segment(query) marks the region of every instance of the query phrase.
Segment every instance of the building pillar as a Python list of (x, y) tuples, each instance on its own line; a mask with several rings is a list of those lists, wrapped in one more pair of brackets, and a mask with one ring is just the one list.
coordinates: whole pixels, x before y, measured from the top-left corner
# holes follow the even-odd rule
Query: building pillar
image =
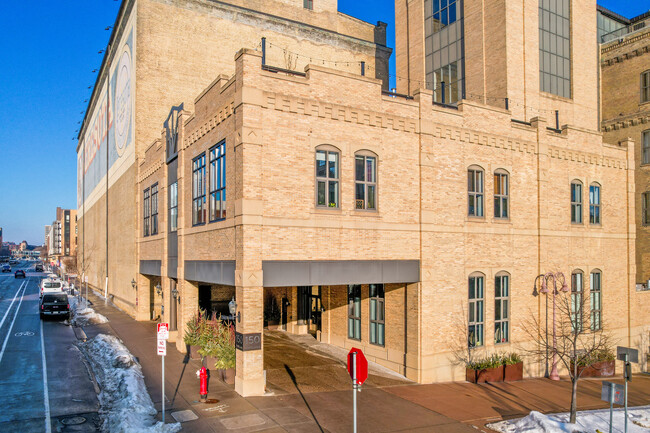
[(135, 314), (135, 319), (139, 321), (147, 321), (151, 319), (150, 302), (150, 281), (148, 277), (138, 273), (136, 279), (136, 283)]
[[(238, 317), (236, 323), (237, 340), (244, 342), (236, 351), (236, 366), (235, 389), (242, 396), (264, 395), (265, 386), (263, 348), (263, 299), (262, 270), (259, 271), (236, 271), (236, 297)], [(259, 346), (254, 344), (259, 340)], [(249, 344), (255, 348), (250, 349)]]

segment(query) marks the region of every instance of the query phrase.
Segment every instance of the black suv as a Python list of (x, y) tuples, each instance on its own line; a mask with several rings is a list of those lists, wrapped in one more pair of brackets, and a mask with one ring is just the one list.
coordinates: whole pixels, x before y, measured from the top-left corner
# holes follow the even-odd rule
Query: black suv
[(48, 317), (61, 317), (68, 320), (70, 316), (70, 307), (67, 294), (63, 293), (45, 293), (41, 299), (40, 304), (40, 315), (41, 319)]
[(15, 271), (15, 278), (26, 278), (26, 275), (24, 270), (20, 270), (20, 269)]

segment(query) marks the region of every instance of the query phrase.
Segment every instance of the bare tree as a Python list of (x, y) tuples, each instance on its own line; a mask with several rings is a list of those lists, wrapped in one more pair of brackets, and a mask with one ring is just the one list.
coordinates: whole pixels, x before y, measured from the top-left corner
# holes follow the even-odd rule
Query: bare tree
[(572, 384), (572, 390), (570, 414), (570, 422), (575, 424), (577, 407), (577, 393), (578, 383), (585, 368), (598, 358), (598, 354), (611, 353), (610, 338), (604, 327), (600, 311), (590, 311), (588, 299), (581, 287), (579, 291), (575, 290), (567, 293), (568, 289), (562, 280), (562, 289), (558, 291), (557, 284), (550, 287), (542, 286), (541, 292), (554, 297), (554, 332), (547, 332), (545, 325), (532, 311), (529, 320), (524, 322), (522, 328), (534, 343), (534, 347), (524, 349), (530, 354), (541, 360), (546, 358), (548, 352), (553, 356), (553, 364), (558, 363), (566, 368)]
[(476, 349), (483, 346), (477, 346), (475, 342), (468, 334), (469, 330), (469, 316), (467, 303), (461, 301), (460, 304), (461, 314), (459, 315), (455, 314), (452, 321), (453, 335), (451, 343), (453, 362), (458, 365), (465, 367), (473, 362), (475, 358), (475, 353)]

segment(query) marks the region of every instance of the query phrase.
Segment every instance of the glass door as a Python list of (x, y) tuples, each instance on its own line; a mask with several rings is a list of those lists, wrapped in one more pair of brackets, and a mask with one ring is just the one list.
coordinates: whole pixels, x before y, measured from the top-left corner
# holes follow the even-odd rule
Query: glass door
[(321, 290), (320, 286), (312, 286), (310, 294), (310, 316), (309, 325), (308, 329), (310, 334), (317, 336), (319, 331), (321, 331), (322, 307), (321, 294)]

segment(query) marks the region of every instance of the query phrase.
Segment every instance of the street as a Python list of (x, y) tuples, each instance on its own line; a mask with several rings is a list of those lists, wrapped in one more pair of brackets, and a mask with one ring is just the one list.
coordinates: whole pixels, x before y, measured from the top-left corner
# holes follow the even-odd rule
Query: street
[[(0, 414), (0, 431), (48, 432), (53, 431), (97, 431), (97, 418), (98, 402), (94, 386), (80, 352), (73, 344), (76, 340), (73, 328), (64, 321), (40, 320), (38, 311), (39, 305), (39, 283), (43, 274), (34, 272), (30, 262), (21, 262), (12, 267), (12, 272), (0, 274), (0, 403), (4, 409)], [(13, 272), (17, 269), (26, 270), (27, 279), (16, 279)]]

